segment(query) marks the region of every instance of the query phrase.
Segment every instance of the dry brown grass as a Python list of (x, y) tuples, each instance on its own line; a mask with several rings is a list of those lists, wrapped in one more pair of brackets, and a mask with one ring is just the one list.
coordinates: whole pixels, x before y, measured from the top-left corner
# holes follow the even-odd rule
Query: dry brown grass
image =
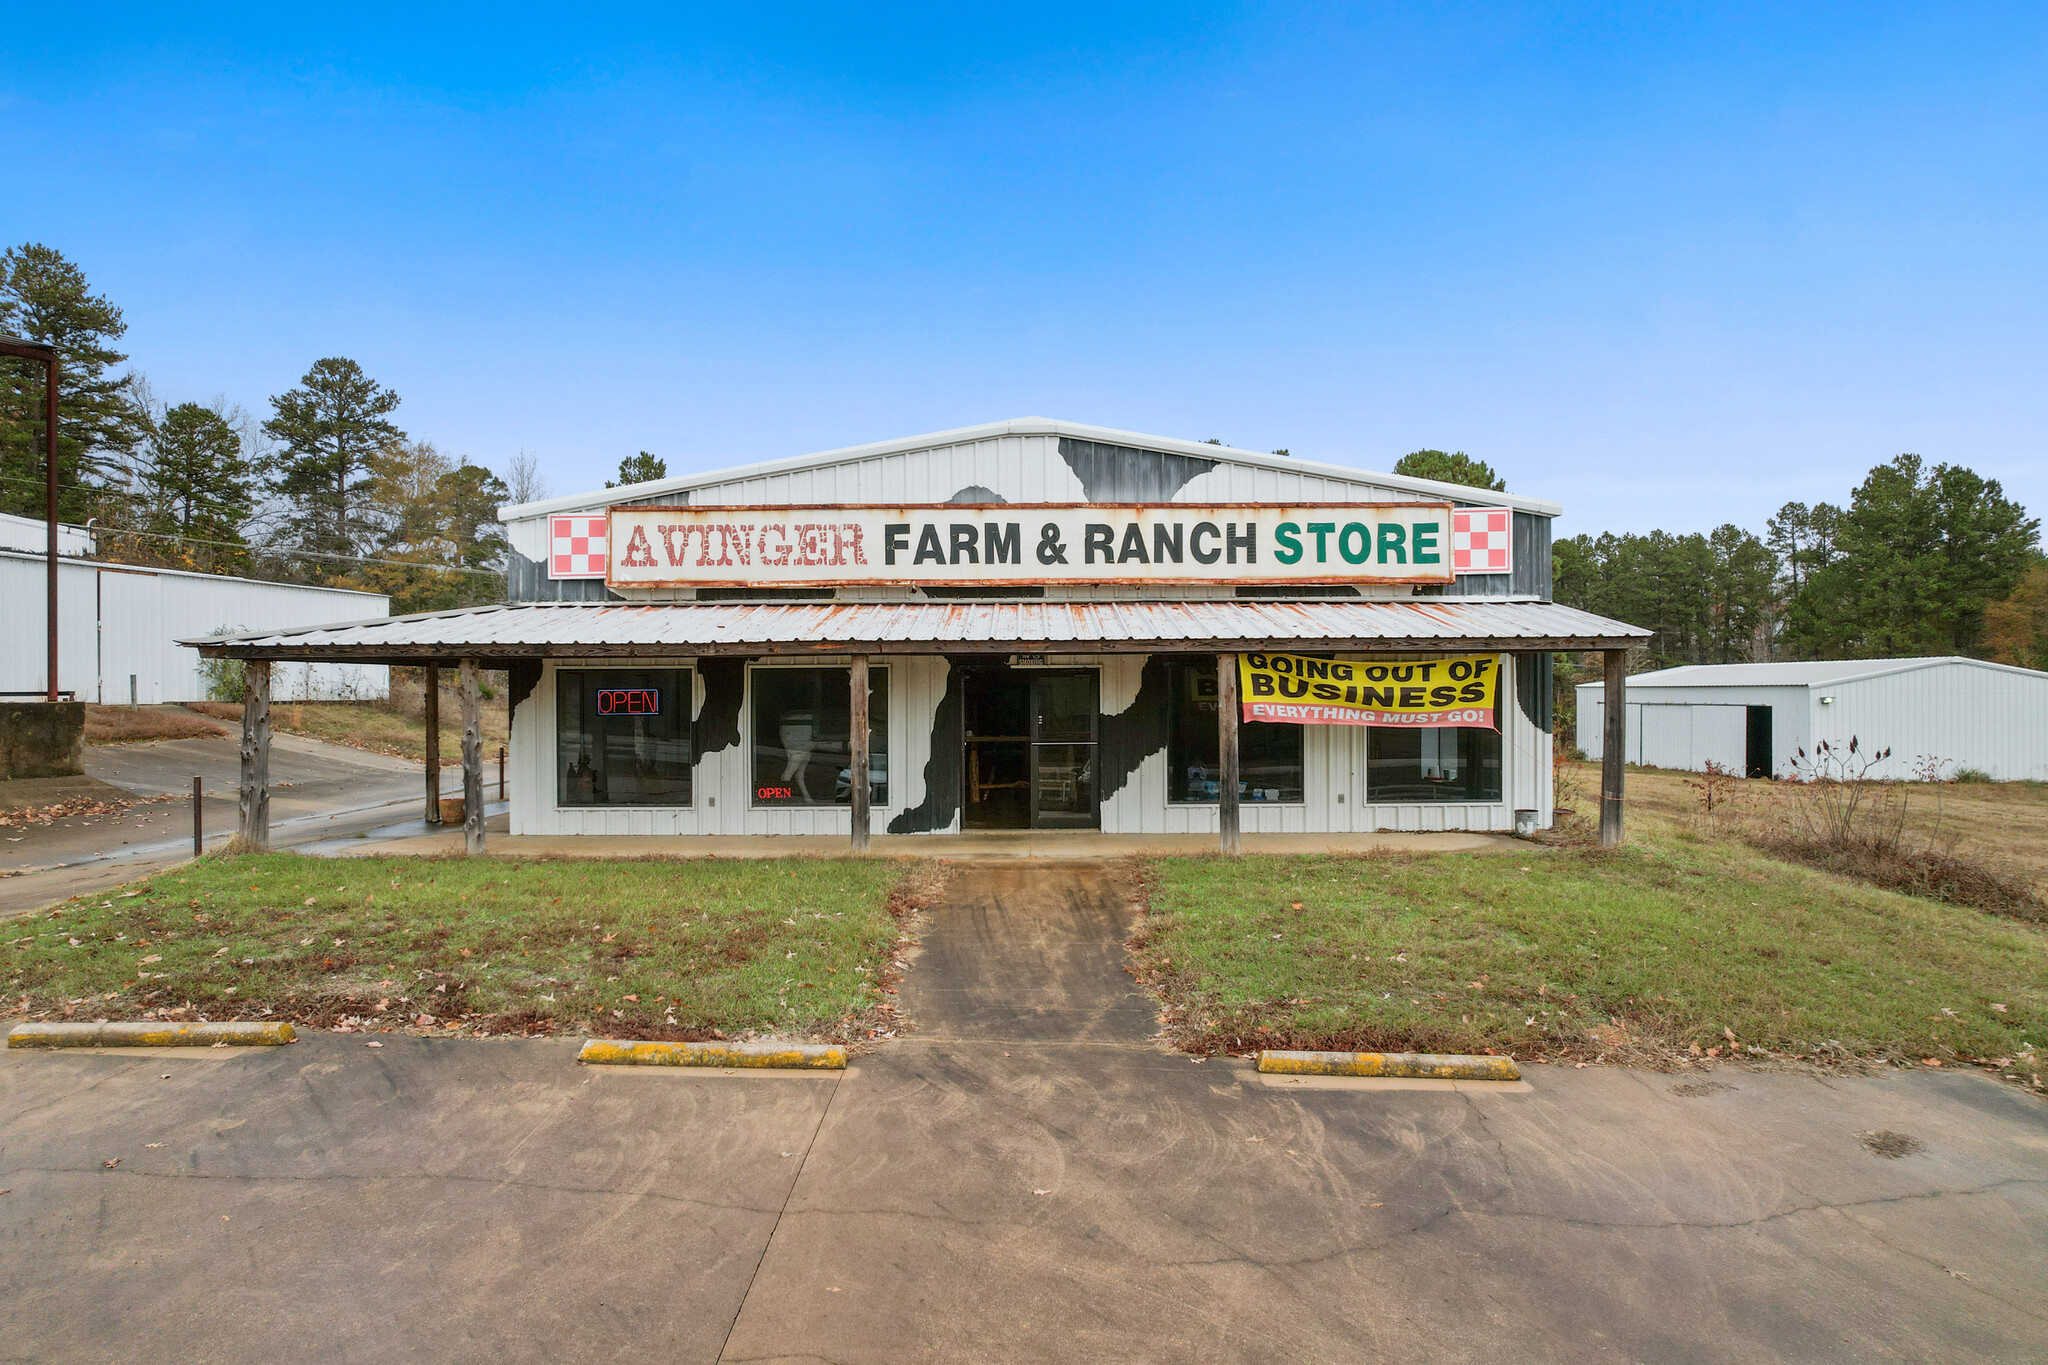
[(84, 742), (93, 745), (142, 742), (223, 735), (227, 730), (181, 708), (106, 706), (88, 703), (85, 708)]
[[(1626, 780), (1626, 817), (1629, 827), (1676, 831), (1753, 843), (1776, 855), (1900, 890), (2032, 916), (2038, 913), (2038, 902), (2048, 898), (2048, 787), (2024, 783), (1903, 784), (1889, 790), (1905, 799), (1902, 840), (1911, 856), (1889, 857), (1828, 850), (1802, 850), (1802, 841), (1788, 839), (1790, 793), (1785, 784), (1758, 779), (1728, 779), (1728, 801), (1710, 818), (1702, 814), (1697, 774), (1630, 768)], [(1597, 788), (1597, 764), (1572, 764), (1586, 783)], [(2036, 909), (2015, 904), (2022, 890), (2036, 898)]]
[[(421, 687), (403, 671), (394, 670), (393, 695), (387, 700), (360, 702), (274, 702), (271, 719), (274, 729), (336, 744), (418, 761), (425, 747), (424, 703)], [(443, 764), (459, 763), (461, 747), (460, 696), (454, 685), (440, 688), (440, 747)], [(509, 744), (509, 715), (501, 678), (495, 688), (497, 695), (482, 702), (483, 741), (487, 761), (493, 761), (499, 746)], [(242, 708), (236, 703), (193, 703), (193, 709), (239, 723)]]

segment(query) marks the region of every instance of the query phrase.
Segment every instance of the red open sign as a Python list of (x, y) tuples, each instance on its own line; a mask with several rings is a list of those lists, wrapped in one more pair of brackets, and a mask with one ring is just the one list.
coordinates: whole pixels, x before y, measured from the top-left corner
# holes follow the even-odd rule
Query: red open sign
[(601, 716), (621, 715), (636, 716), (654, 716), (659, 714), (659, 693), (657, 688), (601, 688), (596, 691), (597, 713)]

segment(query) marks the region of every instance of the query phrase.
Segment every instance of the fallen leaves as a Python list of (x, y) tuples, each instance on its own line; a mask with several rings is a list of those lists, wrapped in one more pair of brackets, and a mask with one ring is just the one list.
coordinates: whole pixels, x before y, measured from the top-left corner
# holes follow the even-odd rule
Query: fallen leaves
[(61, 819), (87, 815), (94, 816), (120, 814), (135, 803), (127, 801), (110, 801), (81, 797), (42, 806), (25, 807), (12, 810), (0, 810), (0, 828), (25, 828), (29, 826), (47, 826)]

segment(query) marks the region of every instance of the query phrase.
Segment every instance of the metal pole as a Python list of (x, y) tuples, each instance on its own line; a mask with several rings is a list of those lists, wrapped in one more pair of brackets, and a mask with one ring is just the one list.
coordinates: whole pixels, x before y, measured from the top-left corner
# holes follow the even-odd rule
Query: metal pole
[(870, 832), (869, 729), (869, 658), (865, 655), (856, 655), (851, 658), (850, 679), (850, 751), (849, 774), (851, 817), (851, 847), (856, 854), (868, 852), (870, 844)]
[(506, 801), (506, 761), (507, 753), (505, 745), (501, 745), (498, 754), (499, 801)]
[(200, 775), (195, 774), (192, 779), (193, 825), (193, 854), (196, 859), (203, 855), (204, 830), (203, 813), (203, 789)]
[(1233, 654), (1218, 654), (1217, 661), (1220, 779), (1218, 801), (1220, 849), (1227, 856), (1241, 853), (1241, 816), (1239, 794), (1239, 712), (1237, 656)]
[(47, 701), (54, 703), (59, 699), (58, 594), (59, 555), (58, 490), (58, 360), (53, 349), (46, 363), (45, 425), (46, 474), (47, 644)]
[(1618, 846), (1623, 840), (1624, 761), (1626, 744), (1625, 650), (1608, 650), (1604, 652), (1603, 737), (1600, 824), (1600, 843), (1604, 846)]

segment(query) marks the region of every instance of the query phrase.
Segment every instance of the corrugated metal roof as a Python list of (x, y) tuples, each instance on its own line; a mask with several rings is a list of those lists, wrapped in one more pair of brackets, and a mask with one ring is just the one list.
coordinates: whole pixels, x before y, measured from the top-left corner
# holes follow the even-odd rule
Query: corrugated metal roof
[(1923, 668), (1950, 666), (2006, 670), (2030, 674), (2034, 671), (1957, 655), (1895, 659), (1796, 661), (1719, 665), (1681, 666), (1628, 677), (1629, 688), (1651, 687), (1778, 686), (1823, 686)]
[(807, 650), (924, 653), (1020, 648), (1139, 653), (1167, 644), (1186, 648), (1299, 647), (1329, 649), (1473, 648), (1580, 649), (1620, 647), (1647, 639), (1649, 632), (1554, 603), (1461, 599), (1409, 601), (1166, 601), (816, 602), (622, 604), (529, 603), (366, 621), (353, 624), (186, 640), (185, 644), (244, 657), (396, 659), (411, 657), (736, 653), (786, 653)]

